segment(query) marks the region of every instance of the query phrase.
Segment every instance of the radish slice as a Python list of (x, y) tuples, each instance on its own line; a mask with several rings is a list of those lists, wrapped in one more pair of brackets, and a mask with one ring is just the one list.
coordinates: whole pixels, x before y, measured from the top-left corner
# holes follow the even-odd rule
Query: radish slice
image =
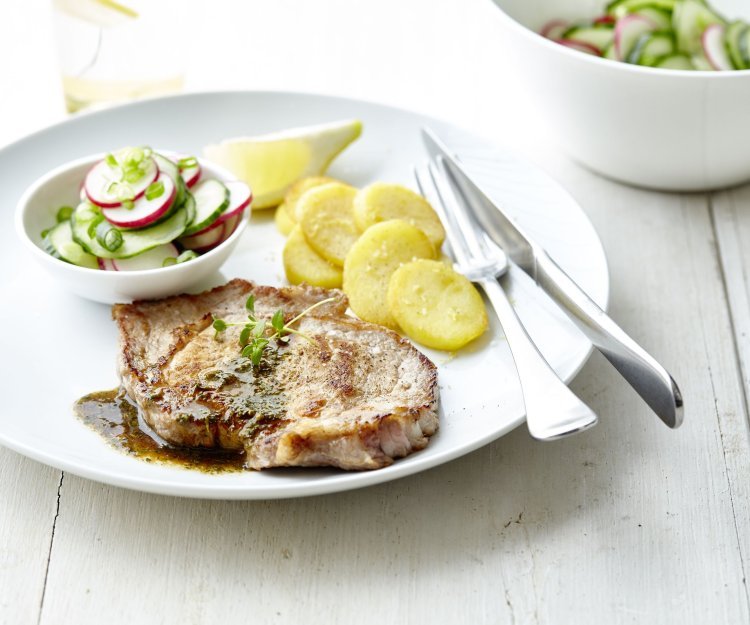
[(702, 35), (701, 41), (704, 52), (713, 69), (720, 71), (729, 71), (734, 68), (728, 56), (725, 44), (725, 29), (723, 25), (717, 24), (712, 24), (706, 28)]
[(144, 227), (155, 222), (167, 213), (173, 203), (176, 193), (176, 186), (170, 177), (165, 175), (158, 179), (164, 186), (163, 192), (159, 197), (149, 200), (145, 195), (136, 201), (132, 210), (122, 207), (102, 209), (102, 213), (109, 222), (116, 226), (126, 228), (137, 228)]
[(224, 234), (223, 239), (226, 240), (232, 235), (239, 225), (242, 218), (242, 214), (240, 213), (229, 219), (224, 222)]
[(614, 37), (614, 49), (617, 60), (624, 61), (640, 36), (648, 32), (656, 30), (658, 26), (655, 22), (643, 16), (635, 14), (630, 14), (618, 20), (615, 26)]
[(541, 35), (547, 38), (556, 40), (562, 38), (563, 33), (568, 29), (568, 22), (561, 20), (552, 20), (544, 25), (540, 31)]
[(230, 195), (229, 205), (219, 217), (215, 223), (222, 223), (239, 215), (251, 204), (252, 198), (252, 194), (250, 189), (247, 184), (239, 181), (225, 182), (225, 185), (229, 191)]
[(569, 39), (556, 39), (556, 43), (585, 53), (598, 56), (602, 56), (602, 51), (598, 48), (588, 43)]
[[(84, 182), (84, 189), (89, 200), (100, 207), (107, 208), (119, 207), (122, 203), (120, 198), (108, 190), (112, 182), (119, 182), (120, 170), (114, 170), (103, 159), (89, 171)], [(158, 178), (159, 172), (157, 165), (153, 158), (147, 158), (144, 166), (145, 172), (139, 181), (129, 184), (133, 191), (135, 200), (141, 197), (150, 184)]]
[(97, 260), (100, 270), (111, 271), (117, 271), (113, 260), (104, 258), (97, 258)]
[(197, 252), (202, 253), (214, 248), (223, 241), (224, 224), (214, 222), (211, 226), (198, 233), (185, 237), (179, 238), (179, 243), (186, 249), (191, 249)]
[(614, 16), (610, 15), (603, 15), (596, 18), (592, 23), (599, 25), (614, 24), (616, 20), (615, 20)]
[[(190, 167), (180, 167), (179, 171), (187, 187), (189, 188), (195, 185), (199, 180), (202, 174), (202, 170), (199, 163), (196, 158), (196, 164)], [(179, 167), (179, 161), (187, 157), (188, 156), (170, 153), (168, 158)]]
[(111, 261), (117, 271), (134, 271), (163, 268), (165, 258), (177, 258), (179, 255), (179, 250), (171, 243), (161, 245), (129, 258), (121, 259), (115, 259)]
[(189, 188), (193, 187), (199, 180), (201, 176), (202, 171), (200, 165), (196, 159), (196, 164), (190, 167), (180, 169), (180, 174), (181, 174), (186, 185)]

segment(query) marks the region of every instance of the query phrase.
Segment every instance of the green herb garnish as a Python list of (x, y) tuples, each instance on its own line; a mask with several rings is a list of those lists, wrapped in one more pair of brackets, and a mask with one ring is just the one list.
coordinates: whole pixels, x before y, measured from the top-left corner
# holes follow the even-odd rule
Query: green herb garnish
[(119, 181), (111, 181), (107, 187), (106, 191), (124, 204), (126, 202), (132, 202), (135, 198), (135, 193), (132, 187), (127, 183)]
[(69, 220), (74, 212), (74, 208), (66, 205), (59, 208), (56, 214), (56, 219), (57, 223), (61, 223), (61, 222)]
[(239, 338), (239, 343), (242, 356), (251, 360), (252, 364), (256, 367), (260, 364), (265, 349), (271, 341), (285, 342), (290, 334), (296, 334), (312, 342), (311, 338), (291, 327), (295, 323), (316, 308), (335, 300), (335, 298), (329, 298), (320, 301), (309, 307), (286, 323), (283, 309), (277, 309), (269, 322), (255, 316), (255, 300), (254, 295), (250, 295), (247, 300), (245, 306), (248, 313), (248, 322), (229, 323), (222, 319), (213, 317), (213, 325), (216, 339), (230, 326), (243, 326)]
[(189, 156), (178, 160), (177, 165), (180, 170), (186, 169), (194, 167), (198, 165), (198, 161), (196, 157), (192, 156)]
[(123, 237), (121, 232), (105, 220), (103, 219), (97, 223), (95, 230), (96, 240), (106, 249), (111, 252), (113, 252), (120, 248), (123, 244)]
[(146, 190), (145, 195), (146, 199), (150, 201), (159, 197), (163, 195), (165, 189), (164, 184), (161, 180), (157, 180), (149, 185)]
[(195, 251), (191, 250), (185, 250), (176, 257), (166, 257), (162, 263), (162, 267), (166, 267), (174, 265), (183, 263), (198, 257), (198, 255)]
[(198, 257), (198, 255), (195, 251), (191, 250), (185, 250), (175, 259), (178, 264), (192, 260)]

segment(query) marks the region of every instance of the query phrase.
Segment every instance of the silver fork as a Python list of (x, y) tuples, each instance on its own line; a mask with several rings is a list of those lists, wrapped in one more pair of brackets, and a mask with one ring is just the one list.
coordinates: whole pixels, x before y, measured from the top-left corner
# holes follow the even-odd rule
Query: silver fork
[(508, 260), (503, 250), (473, 223), (450, 181), (449, 175), (439, 156), (435, 162), (415, 169), (415, 177), (421, 192), (431, 203), (443, 222), (457, 270), (483, 289), (491, 304), (502, 326), (511, 351), (521, 385), (525, 405), (528, 430), (535, 439), (551, 440), (579, 432), (596, 424), (597, 415), (566, 386), (548, 364), (526, 331), (498, 280), (508, 270)]

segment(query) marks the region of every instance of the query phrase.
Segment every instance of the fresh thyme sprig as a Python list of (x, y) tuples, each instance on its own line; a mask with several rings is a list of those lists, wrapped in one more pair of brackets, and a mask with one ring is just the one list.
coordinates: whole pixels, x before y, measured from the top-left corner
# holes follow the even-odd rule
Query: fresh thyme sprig
[(284, 321), (284, 311), (280, 309), (276, 310), (270, 320), (258, 319), (255, 313), (255, 297), (251, 293), (246, 302), (245, 307), (248, 312), (248, 322), (227, 322), (223, 319), (214, 317), (212, 326), (215, 331), (215, 338), (219, 337), (229, 326), (243, 326), (239, 338), (239, 343), (242, 356), (250, 359), (255, 368), (260, 365), (264, 351), (271, 341), (282, 342), (289, 341), (289, 334), (296, 334), (311, 342), (311, 338), (291, 327), (295, 323), (316, 308), (335, 300), (335, 298), (328, 298), (320, 301), (307, 308), (288, 322)]

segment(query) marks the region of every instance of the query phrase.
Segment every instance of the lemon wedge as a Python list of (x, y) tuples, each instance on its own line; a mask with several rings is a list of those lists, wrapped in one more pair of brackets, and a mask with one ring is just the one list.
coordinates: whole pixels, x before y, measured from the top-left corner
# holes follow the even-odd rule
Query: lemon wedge
[(333, 159), (361, 134), (362, 124), (359, 120), (348, 120), (338, 122), (291, 129), (261, 136), (234, 138), (204, 147), (204, 154), (207, 159), (228, 169), (251, 186), (254, 198), (253, 209), (267, 208), (280, 204), (291, 184), (304, 177), (322, 175)]
[(53, 6), (62, 13), (85, 21), (101, 28), (111, 27), (128, 20), (137, 18), (138, 14), (135, 10), (115, 0), (53, 0)]

